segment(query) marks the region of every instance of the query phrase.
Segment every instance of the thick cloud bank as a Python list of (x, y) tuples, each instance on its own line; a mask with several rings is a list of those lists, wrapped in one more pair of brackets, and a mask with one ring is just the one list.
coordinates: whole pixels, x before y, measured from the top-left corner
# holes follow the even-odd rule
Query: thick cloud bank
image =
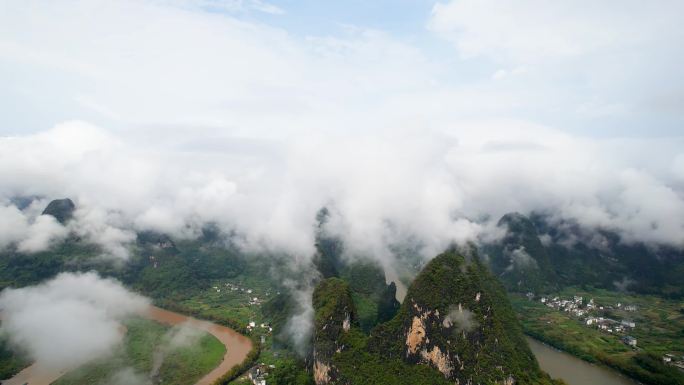
[(122, 340), (124, 331), (121, 320), (135, 313), (143, 311), (149, 305), (146, 299), (128, 291), (117, 281), (101, 278), (95, 273), (74, 274), (70, 273), (62, 273), (53, 279), (40, 285), (18, 289), (7, 289), (0, 294), (0, 309), (2, 309), (2, 332), (8, 335), (13, 344), (25, 351), (44, 367), (59, 369), (72, 368), (94, 359), (106, 356)]
[[(16, 245), (18, 251), (31, 253), (48, 249), (54, 242), (62, 239), (66, 236), (68, 232), (54, 217), (46, 215), (37, 215), (31, 214), (30, 208), (24, 212), (20, 211), (15, 205), (9, 205), (5, 206), (0, 206), (0, 250), (12, 245)], [(44, 204), (40, 200), (35, 205)]]
[(625, 239), (682, 246), (684, 227), (684, 199), (682, 195), (681, 140), (639, 139), (606, 140), (577, 138), (546, 127), (507, 121), (482, 122), (463, 122), (460, 126), (442, 130), (409, 130), (328, 136), (312, 135), (274, 140), (260, 140), (226, 136), (208, 143), (197, 137), (176, 134), (174, 146), (138, 142), (136, 135), (121, 135), (83, 122), (68, 122), (39, 134), (0, 139), (0, 179), (6, 181), (0, 189), (3, 197), (36, 195), (74, 198), (78, 209), (66, 229), (48, 217), (35, 215), (36, 209), (19, 210), (8, 202), (2, 209), (3, 246), (15, 242), (22, 251), (33, 251), (69, 230), (101, 245), (113, 255), (124, 256), (136, 230), (154, 230), (182, 237), (195, 237), (205, 223), (215, 223), (226, 233), (232, 233), (245, 249), (255, 251), (274, 250), (307, 257), (313, 254), (315, 215), (322, 206), (330, 207), (331, 215), (328, 230), (345, 238), (350, 252), (386, 258), (393, 246), (410, 244), (429, 258), (450, 243), (497, 236), (494, 224), (504, 212), (540, 210), (560, 218), (573, 219), (587, 228), (603, 227), (620, 232)]

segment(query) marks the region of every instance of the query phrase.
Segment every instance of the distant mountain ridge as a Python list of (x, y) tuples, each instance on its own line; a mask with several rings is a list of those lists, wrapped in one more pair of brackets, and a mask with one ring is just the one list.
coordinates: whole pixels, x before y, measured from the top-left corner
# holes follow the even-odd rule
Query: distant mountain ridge
[(498, 225), (506, 229), (506, 234), (501, 240), (481, 246), (481, 253), (485, 255), (492, 272), (499, 277), (507, 289), (520, 292), (529, 291), (537, 292), (552, 291), (560, 287), (573, 285), (600, 287), (615, 290), (629, 290), (641, 293), (663, 295), (677, 298), (684, 297), (684, 251), (668, 246), (659, 245), (653, 246), (640, 242), (625, 242), (618, 233), (605, 229), (585, 230), (572, 221), (551, 221), (548, 216), (534, 213), (528, 217), (519, 213), (508, 213), (501, 218)]

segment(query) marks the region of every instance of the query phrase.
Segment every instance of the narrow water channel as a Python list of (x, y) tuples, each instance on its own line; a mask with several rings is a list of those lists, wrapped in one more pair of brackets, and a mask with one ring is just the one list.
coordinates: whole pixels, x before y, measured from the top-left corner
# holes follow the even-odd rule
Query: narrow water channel
[(532, 351), (535, 355), (542, 369), (548, 373), (554, 378), (560, 378), (570, 385), (635, 385), (639, 383), (624, 376), (614, 370), (607, 368), (591, 364), (572, 355), (558, 350), (535, 339), (527, 337), (527, 340)]

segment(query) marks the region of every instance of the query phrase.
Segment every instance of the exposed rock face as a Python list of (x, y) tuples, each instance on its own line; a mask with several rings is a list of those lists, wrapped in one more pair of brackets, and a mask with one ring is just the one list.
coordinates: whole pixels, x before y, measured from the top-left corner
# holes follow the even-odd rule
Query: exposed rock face
[(56, 218), (60, 223), (64, 224), (73, 217), (73, 213), (75, 209), (75, 204), (68, 198), (60, 199), (52, 200), (44, 210), (41, 215), (50, 215)]
[(412, 325), (407, 333), (406, 340), (406, 345), (408, 348), (407, 354), (415, 354), (418, 350), (419, 346), (422, 345), (425, 340), (426, 335), (425, 330), (425, 326), (423, 322), (422, 317), (413, 317)]
[(407, 363), (428, 365), (436, 369), (448, 380), (458, 384), (498, 383), (512, 384), (527, 370), (540, 372), (537, 364), (523, 337), (519, 326), (501, 285), (488, 272), (476, 257), (469, 263), (454, 251), (448, 251), (431, 261), (410, 287), (395, 324), (397, 336), (402, 341), (400, 355)]
[(346, 347), (342, 341), (343, 335), (349, 332), (352, 326), (356, 323), (355, 316), (356, 312), (348, 285), (343, 280), (336, 278), (330, 278), (321, 282), (314, 291), (313, 298), (313, 303), (315, 311), (315, 322), (313, 348), (313, 365), (314, 379), (317, 385), (332, 384), (338, 383), (339, 371), (333, 363), (332, 358), (334, 354), (343, 352)]
[(330, 375), (331, 369), (327, 364), (319, 360), (315, 360), (314, 363), (313, 373), (315, 384), (326, 384), (330, 383), (331, 379)]

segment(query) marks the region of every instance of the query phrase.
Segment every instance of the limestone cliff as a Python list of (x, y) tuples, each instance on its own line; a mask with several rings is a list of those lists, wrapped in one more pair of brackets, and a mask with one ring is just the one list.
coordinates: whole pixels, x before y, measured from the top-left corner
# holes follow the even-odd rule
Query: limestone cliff
[(397, 317), (374, 331), (371, 341), (378, 353), (401, 359), (410, 364), (426, 364), (436, 369), (449, 381), (458, 384), (489, 384), (542, 383), (549, 378), (541, 372), (535, 359), (528, 347), (502, 287), (475, 256), (470, 262), (453, 249), (438, 256), (427, 265), (410, 287)]

